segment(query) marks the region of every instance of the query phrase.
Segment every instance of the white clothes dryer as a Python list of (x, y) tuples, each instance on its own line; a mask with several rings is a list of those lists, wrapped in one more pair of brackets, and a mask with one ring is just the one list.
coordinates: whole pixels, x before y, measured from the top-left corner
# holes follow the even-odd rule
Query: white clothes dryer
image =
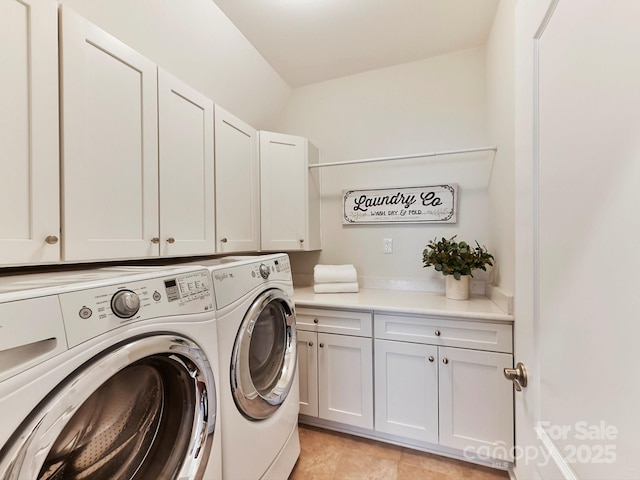
[(222, 417), (222, 455), (223, 479), (228, 480), (282, 480), (288, 478), (299, 456), (300, 448), (298, 433), (299, 391), (297, 372), (297, 350), (295, 312), (293, 302), (293, 285), (289, 260), (286, 253), (251, 257), (227, 257), (211, 261), (207, 266), (211, 272), (216, 308), (221, 386), (220, 393)]
[(219, 423), (217, 334), (210, 277), (206, 269), (190, 266), (176, 268), (136, 267), (95, 269), (90, 271), (24, 275), (0, 278), (0, 477), (4, 480), (61, 480), (87, 478), (94, 480), (221, 479), (221, 435)]

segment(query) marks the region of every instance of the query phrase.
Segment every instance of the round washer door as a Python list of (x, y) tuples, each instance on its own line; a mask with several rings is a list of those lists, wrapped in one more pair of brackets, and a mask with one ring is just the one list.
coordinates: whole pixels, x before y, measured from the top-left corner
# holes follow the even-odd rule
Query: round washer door
[(272, 415), (286, 399), (294, 381), (297, 362), (297, 347), (295, 314), (291, 299), (280, 289), (271, 289), (264, 292), (255, 299), (245, 316), (238, 332), (233, 350), (230, 369), (231, 389), (234, 400), (241, 413), (250, 420), (262, 420)]
[(212, 370), (202, 350), (187, 338), (162, 334), (130, 340), (103, 354), (96, 360), (81, 367), (44, 400), (23, 424), (8, 448), (2, 450), (0, 460), (0, 478), (8, 480), (35, 479), (39, 480), (120, 479), (125, 480), (202, 479), (213, 441), (217, 400)]

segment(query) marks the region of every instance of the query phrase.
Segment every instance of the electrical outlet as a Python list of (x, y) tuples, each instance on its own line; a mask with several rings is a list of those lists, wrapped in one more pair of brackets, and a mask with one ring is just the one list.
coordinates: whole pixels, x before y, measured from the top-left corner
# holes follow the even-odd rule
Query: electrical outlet
[(393, 252), (393, 240), (390, 238), (384, 238), (383, 241), (383, 253), (388, 254), (394, 253)]

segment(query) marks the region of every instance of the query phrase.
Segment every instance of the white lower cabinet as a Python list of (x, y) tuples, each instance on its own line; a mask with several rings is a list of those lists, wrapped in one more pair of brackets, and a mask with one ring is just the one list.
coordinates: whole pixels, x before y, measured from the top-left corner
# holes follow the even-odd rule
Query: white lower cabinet
[(319, 418), (363, 428), (373, 429), (373, 399), (371, 393), (373, 389), (372, 366), (372, 340), (368, 338), (355, 337), (322, 333), (318, 333), (318, 414)]
[[(306, 416), (366, 429), (373, 429), (373, 351), (371, 335), (371, 314), (367, 312), (355, 312), (331, 310), (299, 309), (297, 313), (298, 339), (298, 360), (300, 391), (300, 413)], [(351, 335), (340, 334), (340, 327), (335, 325), (341, 319), (350, 324), (345, 330)]]
[(300, 414), (314, 417), (318, 417), (318, 368), (317, 333), (298, 329), (297, 333), (298, 351), (299, 389)]
[(513, 368), (513, 359), (511, 354), (443, 347), (439, 347), (439, 403), (440, 407), (439, 424), (439, 443), (445, 446), (472, 452), (487, 451), (492, 457), (509, 461), (513, 459), (507, 454), (513, 446), (514, 437), (513, 410), (513, 384), (505, 379), (503, 373), (504, 368)]
[(438, 346), (414, 344), (375, 339), (375, 397), (376, 401), (375, 418), (375, 429), (379, 432), (430, 443), (438, 443)]
[(512, 367), (512, 325), (505, 323), (399, 314), (345, 311), (315, 308), (297, 308), (300, 376), (301, 421), (432, 451), (469, 459), (514, 461), (511, 455), (514, 439), (513, 385), (503, 377), (503, 369)]

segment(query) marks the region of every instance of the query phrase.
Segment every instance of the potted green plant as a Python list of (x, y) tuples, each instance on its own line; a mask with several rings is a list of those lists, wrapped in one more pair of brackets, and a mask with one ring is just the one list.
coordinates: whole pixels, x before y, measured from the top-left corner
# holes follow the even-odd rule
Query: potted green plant
[(447, 298), (464, 300), (469, 298), (469, 277), (473, 277), (473, 271), (477, 269), (486, 271), (486, 265), (493, 266), (494, 257), (487, 251), (486, 247), (482, 246), (476, 241), (476, 246), (472, 246), (463, 241), (457, 242), (455, 235), (449, 239), (442, 237), (439, 241), (437, 238), (429, 242), (423, 252), (423, 266), (428, 268), (432, 266), (446, 277), (446, 294)]

